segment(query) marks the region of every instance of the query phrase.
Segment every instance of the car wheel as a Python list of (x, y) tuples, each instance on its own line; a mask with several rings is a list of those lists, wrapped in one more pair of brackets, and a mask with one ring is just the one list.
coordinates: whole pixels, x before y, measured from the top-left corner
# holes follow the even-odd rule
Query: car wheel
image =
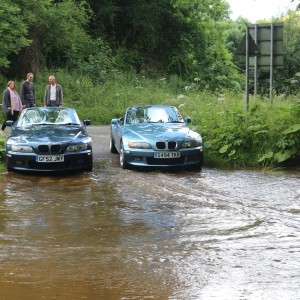
[(125, 162), (124, 154), (124, 150), (123, 143), (121, 140), (120, 145), (120, 151), (119, 155), (120, 163), (121, 168), (125, 169), (129, 169), (129, 165)]
[(201, 171), (202, 169), (202, 164), (198, 163), (199, 164), (196, 164), (192, 166), (191, 165), (191, 170), (194, 171)]
[(87, 172), (92, 172), (93, 168), (93, 156), (91, 155), (89, 163), (86, 169)]
[(9, 173), (10, 171), (11, 173), (12, 169), (10, 166), (8, 159), (6, 159), (6, 168)]
[(118, 153), (117, 148), (116, 150), (115, 144), (111, 135), (110, 140), (110, 152), (115, 154)]
[(203, 166), (203, 156), (202, 154), (200, 161), (196, 164), (191, 166), (191, 169), (195, 171), (201, 171)]

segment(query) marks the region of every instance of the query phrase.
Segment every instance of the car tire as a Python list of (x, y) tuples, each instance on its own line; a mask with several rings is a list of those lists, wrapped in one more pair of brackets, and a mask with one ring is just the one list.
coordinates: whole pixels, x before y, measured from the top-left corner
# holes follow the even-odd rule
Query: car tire
[(120, 145), (120, 151), (119, 155), (120, 165), (122, 169), (129, 169), (129, 166), (126, 162), (124, 156), (124, 150), (123, 143), (121, 140)]
[(87, 172), (92, 172), (93, 168), (93, 155), (91, 155), (89, 163), (87, 168), (86, 169)]
[(111, 135), (110, 140), (110, 152), (115, 154), (118, 153), (117, 149), (116, 149), (114, 141)]
[(9, 172), (13, 171), (11, 167), (10, 166), (8, 159), (6, 157), (6, 168), (7, 172)]
[(196, 164), (191, 166), (191, 169), (194, 171), (201, 171), (203, 166), (203, 155), (202, 155), (199, 162)]

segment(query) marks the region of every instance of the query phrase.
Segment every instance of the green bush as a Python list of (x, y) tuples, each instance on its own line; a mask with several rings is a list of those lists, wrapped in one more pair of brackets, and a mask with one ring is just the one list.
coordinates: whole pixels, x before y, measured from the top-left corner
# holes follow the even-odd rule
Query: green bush
[[(5, 143), (7, 138), (8, 137), (4, 135), (0, 135), (0, 163), (4, 161), (5, 161)], [(1, 170), (1, 166), (0, 168)]]

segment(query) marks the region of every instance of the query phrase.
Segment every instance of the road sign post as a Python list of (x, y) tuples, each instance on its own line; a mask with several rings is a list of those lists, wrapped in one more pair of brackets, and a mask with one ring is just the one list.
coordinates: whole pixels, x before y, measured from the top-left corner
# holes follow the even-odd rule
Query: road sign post
[(277, 23), (275, 24), (259, 24), (249, 25), (246, 30), (246, 34), (240, 43), (236, 51), (236, 54), (246, 56), (246, 82), (245, 86), (246, 100), (246, 108), (248, 111), (249, 103), (249, 69), (254, 68), (254, 93), (257, 94), (258, 78), (258, 68), (270, 70), (270, 82), (269, 87), (270, 91), (270, 102), (273, 103), (273, 80), (274, 68), (279, 68), (283, 66), (283, 23)]

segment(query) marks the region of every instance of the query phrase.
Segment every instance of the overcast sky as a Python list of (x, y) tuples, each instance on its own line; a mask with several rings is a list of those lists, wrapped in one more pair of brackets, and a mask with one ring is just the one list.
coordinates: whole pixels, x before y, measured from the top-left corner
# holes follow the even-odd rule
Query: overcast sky
[(291, 0), (226, 0), (229, 4), (231, 8), (232, 13), (231, 14), (231, 19), (236, 20), (240, 16), (241, 16), (251, 21), (252, 23), (256, 23), (257, 20), (272, 19), (272, 17), (276, 17), (280, 16), (286, 12), (290, 9), (295, 9), (298, 2), (300, 1), (296, 0), (292, 3)]

